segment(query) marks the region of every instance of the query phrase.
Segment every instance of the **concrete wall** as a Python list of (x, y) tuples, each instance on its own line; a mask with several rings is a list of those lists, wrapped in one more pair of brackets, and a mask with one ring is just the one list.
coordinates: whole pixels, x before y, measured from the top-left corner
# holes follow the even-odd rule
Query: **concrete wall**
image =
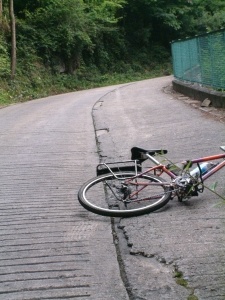
[(187, 83), (174, 79), (172, 83), (173, 83), (173, 89), (178, 92), (188, 96), (189, 97), (198, 100), (203, 101), (207, 98), (211, 101), (212, 105), (212, 106), (220, 108), (225, 108), (225, 93), (215, 91), (201, 86), (196, 84), (191, 83)]

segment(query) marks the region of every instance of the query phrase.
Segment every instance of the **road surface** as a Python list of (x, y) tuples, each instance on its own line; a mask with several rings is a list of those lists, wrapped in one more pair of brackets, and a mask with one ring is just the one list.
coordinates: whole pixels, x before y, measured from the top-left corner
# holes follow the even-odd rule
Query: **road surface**
[(77, 191), (79, 187), (89, 176), (94, 176), (95, 166), (99, 159), (97, 154), (92, 115), (92, 108), (96, 101), (115, 87), (105, 88), (67, 94), (10, 106), (0, 110), (0, 163), (1, 167), (0, 180), (0, 233), (1, 237), (0, 248), (0, 300), (63, 299), (118, 299), (116, 295), (120, 295), (121, 299), (128, 299), (127, 293), (120, 276), (120, 271), (111, 231), (111, 223), (109, 219), (94, 216), (83, 210), (77, 202)]
[[(175, 199), (159, 212), (139, 217), (126, 219), (115, 219), (112, 224), (109, 218), (94, 215), (84, 210), (77, 201), (77, 191), (82, 183), (95, 175), (95, 167), (99, 160), (130, 159), (130, 147), (135, 146), (168, 148), (169, 160), (176, 161), (218, 153), (220, 145), (225, 145), (225, 126), (214, 117), (178, 99), (168, 88), (171, 84), (172, 77), (164, 77), (124, 85), (102, 88), (50, 97), (8, 107), (0, 110), (0, 163), (1, 167), (0, 212), (0, 233), (1, 237), (0, 250), (0, 299), (9, 300), (53, 299), (80, 299), (131, 300), (148, 299), (159, 300), (167, 299), (176, 300), (205, 299), (225, 300), (224, 249), (224, 206), (219, 205), (221, 200), (207, 190), (200, 197), (181, 204)], [(220, 179), (219, 190), (222, 194), (225, 182), (221, 172), (210, 184)]]

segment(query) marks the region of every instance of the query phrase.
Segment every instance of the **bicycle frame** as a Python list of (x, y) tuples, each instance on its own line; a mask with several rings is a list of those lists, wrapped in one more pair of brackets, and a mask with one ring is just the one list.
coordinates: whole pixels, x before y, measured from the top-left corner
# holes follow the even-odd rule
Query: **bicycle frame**
[[(225, 166), (225, 154), (217, 154), (219, 155), (214, 155), (200, 158), (196, 159), (190, 160), (188, 162), (191, 165), (214, 160), (224, 159), (224, 160), (211, 169), (211, 170), (204, 175), (202, 177), (202, 181), (204, 181), (211, 176), (221, 169)], [(152, 167), (145, 171), (140, 174), (143, 175), (154, 171), (154, 175), (160, 176), (164, 173), (165, 173), (172, 179), (178, 178), (176, 177), (178, 176), (171, 171), (165, 166), (158, 161), (152, 156), (146, 153), (146, 156), (157, 166)], [(138, 175), (133, 177), (130, 179), (138, 178)], [(150, 185), (157, 185), (157, 183), (153, 183)], [(183, 164), (188, 163), (186, 162), (188, 161), (184, 161)], [(165, 183), (165, 185), (167, 184), (169, 183)]]
[[(157, 166), (152, 167), (141, 173), (126, 179), (124, 183), (130, 183), (138, 187), (138, 186), (141, 187), (130, 195), (130, 199), (139, 194), (142, 190), (148, 186), (159, 185), (170, 186), (172, 182), (167, 182), (159, 183), (155, 182), (147, 183), (137, 182), (133, 182), (133, 180), (138, 179), (141, 175), (145, 175), (151, 172), (154, 172), (154, 175), (160, 176), (164, 173), (166, 173), (171, 179), (175, 179), (179, 176), (169, 170), (166, 166), (162, 164), (158, 161), (152, 156), (147, 153), (146, 152), (146, 156)], [(201, 178), (201, 182), (205, 181), (208, 178), (221, 169), (225, 166), (225, 154), (219, 154), (217, 155), (209, 156), (196, 159), (182, 162), (185, 166), (185, 164), (189, 164), (191, 165), (209, 161), (222, 159), (224, 160), (215, 166), (209, 171), (204, 175)], [(146, 198), (147, 201), (150, 198)], [(141, 199), (144, 200), (146, 199)]]

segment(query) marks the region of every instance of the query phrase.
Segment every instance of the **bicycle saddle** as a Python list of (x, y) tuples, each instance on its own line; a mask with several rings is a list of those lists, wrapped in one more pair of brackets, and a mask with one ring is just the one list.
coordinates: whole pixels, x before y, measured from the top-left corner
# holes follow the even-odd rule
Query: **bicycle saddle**
[(146, 153), (152, 156), (156, 155), (157, 154), (165, 154), (169, 151), (161, 149), (152, 149), (148, 150), (141, 148), (137, 147), (133, 147), (132, 149), (131, 147), (131, 158), (132, 160), (136, 160), (143, 161), (147, 159), (146, 155), (145, 155)]

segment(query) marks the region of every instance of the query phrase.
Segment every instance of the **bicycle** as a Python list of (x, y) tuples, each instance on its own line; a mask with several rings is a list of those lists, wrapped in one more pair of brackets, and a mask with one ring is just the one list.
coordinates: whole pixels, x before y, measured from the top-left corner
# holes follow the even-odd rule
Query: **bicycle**
[[(148, 150), (134, 146), (131, 150), (131, 160), (111, 163), (100, 163), (97, 167), (97, 177), (89, 180), (81, 187), (78, 193), (78, 198), (81, 205), (86, 209), (94, 213), (105, 216), (116, 217), (126, 217), (137, 216), (155, 211), (163, 207), (170, 200), (177, 196), (179, 201), (186, 200), (203, 192), (204, 188), (204, 181), (221, 169), (225, 166), (225, 154), (220, 154), (184, 161), (177, 165), (170, 163), (164, 164), (159, 162), (154, 156), (159, 155), (164, 156), (168, 151), (161, 149)], [(155, 165), (146, 170), (142, 171), (142, 163), (148, 159)], [(163, 175), (168, 175), (170, 179), (166, 180)], [(219, 148), (225, 152), (225, 145)], [(217, 161), (216, 163), (211, 161)]]

